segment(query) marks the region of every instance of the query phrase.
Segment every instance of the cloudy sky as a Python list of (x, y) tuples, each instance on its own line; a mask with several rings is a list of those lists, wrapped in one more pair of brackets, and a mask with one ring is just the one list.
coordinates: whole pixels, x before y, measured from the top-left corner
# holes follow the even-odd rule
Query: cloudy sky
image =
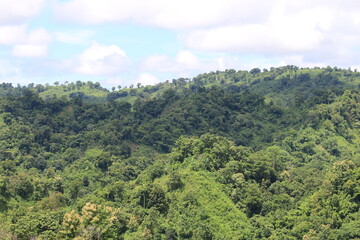
[(0, 0), (0, 82), (8, 82), (24, 84), (33, 83), (45, 83), (83, 81), (98, 81), (104, 86), (108, 87), (120, 85), (124, 86), (137, 83), (150, 84), (181, 77), (193, 77), (200, 73), (231, 68), (236, 69), (266, 68), (291, 64), (299, 66), (335, 66), (344, 68), (360, 66), (360, 2), (356, 0), (224, 0), (10, 0)]

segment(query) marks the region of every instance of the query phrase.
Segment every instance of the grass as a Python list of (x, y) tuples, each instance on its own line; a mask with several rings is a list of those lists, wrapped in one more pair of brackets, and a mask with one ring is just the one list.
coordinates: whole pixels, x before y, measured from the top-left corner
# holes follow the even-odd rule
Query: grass
[(69, 99), (69, 94), (73, 93), (82, 92), (87, 96), (89, 96), (99, 98), (103, 98), (105, 99), (108, 93), (109, 92), (100, 89), (90, 88), (90, 86), (88, 85), (84, 85), (78, 88), (76, 87), (72, 88), (71, 85), (62, 85), (60, 86), (49, 86), (46, 91), (40, 93), (40, 97), (44, 99), (49, 98), (53, 98), (51, 97), (56, 96), (57, 98), (61, 98), (64, 97), (68, 99)]

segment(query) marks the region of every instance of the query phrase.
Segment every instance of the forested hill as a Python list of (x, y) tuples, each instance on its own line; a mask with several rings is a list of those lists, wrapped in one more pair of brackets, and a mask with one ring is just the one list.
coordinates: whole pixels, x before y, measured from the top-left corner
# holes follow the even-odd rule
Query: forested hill
[(140, 83), (135, 85), (113, 87), (109, 90), (101, 86), (98, 82), (94, 83), (90, 81), (85, 82), (79, 81), (75, 83), (63, 83), (55, 82), (54, 85), (44, 84), (36, 84), (32, 83), (25, 86), (19, 85), (15, 87), (9, 83), (4, 83), (0, 84), (0, 96), (9, 95), (20, 95), (24, 89), (28, 89), (39, 94), (43, 100), (48, 100), (56, 98), (69, 99), (79, 98), (85, 102), (92, 103), (96, 103), (114, 100), (123, 101), (134, 103), (137, 99), (154, 98), (161, 96), (167, 89), (174, 89), (177, 93), (192, 92), (204, 87), (209, 88), (213, 85), (228, 91), (238, 92), (246, 90), (259, 94), (269, 100), (273, 101), (282, 106), (294, 105), (316, 95), (320, 95), (322, 91), (340, 89), (338, 90), (359, 88), (360, 82), (360, 74), (356, 71), (328, 67), (326, 68), (299, 68), (295, 66), (285, 66), (283, 67), (262, 70), (255, 68), (250, 71), (236, 71), (232, 69), (201, 74), (191, 79), (187, 78), (182, 78), (170, 80), (154, 85), (150, 85), (144, 86)]
[(292, 66), (244, 71), (227, 70), (202, 74), (191, 79), (176, 79), (152, 86), (119, 86), (108, 91), (97, 83), (82, 82), (46, 85), (13, 86), (7, 83), (0, 84), (0, 226), (0, 239), (356, 239), (360, 238), (360, 89), (360, 72), (330, 67), (305, 69)]

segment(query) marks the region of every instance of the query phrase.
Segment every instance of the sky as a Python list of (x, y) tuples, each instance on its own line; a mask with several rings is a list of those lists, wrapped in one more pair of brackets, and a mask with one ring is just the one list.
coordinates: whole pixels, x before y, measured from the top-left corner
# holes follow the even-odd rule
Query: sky
[(225, 69), (248, 70), (256, 67), (260, 69), (288, 65), (295, 65), (301, 67), (334, 67), (360, 69), (360, 1), (356, 0), (203, 0), (6, 0), (0, 0), (0, 82), (9, 82), (24, 85), (31, 83), (42, 84), (58, 82), (92, 81), (108, 88), (140, 83), (148, 85), (182, 77), (191, 78), (201, 73)]

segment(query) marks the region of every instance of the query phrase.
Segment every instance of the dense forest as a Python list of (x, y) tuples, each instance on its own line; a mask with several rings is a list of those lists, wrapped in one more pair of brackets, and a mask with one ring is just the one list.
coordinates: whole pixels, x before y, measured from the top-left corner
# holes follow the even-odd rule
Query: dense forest
[(0, 239), (233, 239), (312, 239), (360, 239), (360, 73), (355, 70), (328, 67), (324, 68), (299, 68), (294, 65), (276, 68), (238, 71), (232, 69), (201, 74), (191, 79), (180, 78), (149, 86), (118, 86), (108, 90), (93, 82), (59, 83), (42, 85), (14, 86), (8, 82), (0, 85)]

